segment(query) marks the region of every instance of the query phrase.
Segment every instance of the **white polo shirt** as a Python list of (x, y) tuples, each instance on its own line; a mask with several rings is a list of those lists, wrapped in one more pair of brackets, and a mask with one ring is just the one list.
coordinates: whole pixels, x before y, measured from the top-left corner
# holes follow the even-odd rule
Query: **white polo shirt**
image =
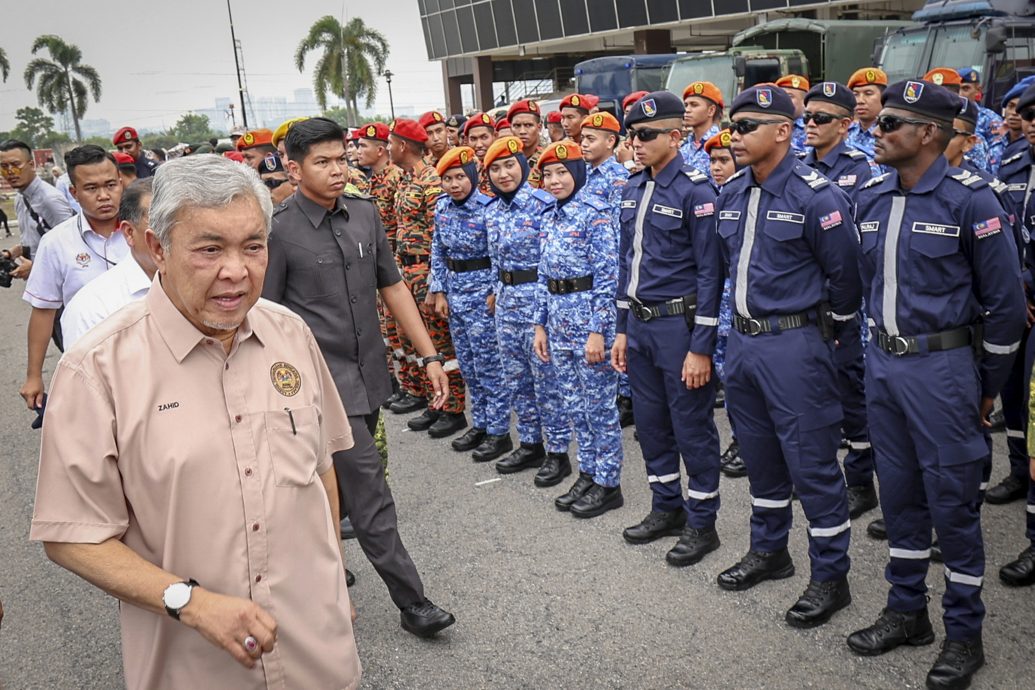
[(115, 267), (90, 282), (79, 291), (66, 306), (61, 317), (61, 324), (64, 347), (68, 349), (92, 328), (128, 304), (144, 298), (150, 289), (151, 281), (131, 254)]
[(117, 230), (108, 238), (98, 234), (90, 226), (85, 216), (79, 213), (51, 230), (43, 236), (33, 258), (34, 262), (22, 298), (34, 307), (45, 309), (57, 309), (69, 303), (74, 295), (86, 284), (115, 266), (129, 255), (129, 247), (123, 234)]

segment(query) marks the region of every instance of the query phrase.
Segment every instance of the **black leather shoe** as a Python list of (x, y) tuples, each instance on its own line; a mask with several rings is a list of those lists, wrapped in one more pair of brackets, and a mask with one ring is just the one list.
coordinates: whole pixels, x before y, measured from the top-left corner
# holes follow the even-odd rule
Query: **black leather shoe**
[(823, 624), (830, 620), (833, 614), (849, 605), (852, 599), (847, 579), (843, 578), (839, 580), (822, 582), (810, 579), (809, 583), (804, 593), (792, 607), (786, 612), (785, 619), (790, 626), (798, 628), (812, 628)]
[(413, 396), (408, 393), (403, 392), (395, 402), (390, 405), (389, 410), (396, 414), (406, 414), (414, 412), (423, 408), (427, 407), (427, 400), (424, 398)]
[(475, 449), (472, 455), (473, 461), (479, 463), (492, 461), (513, 450), (513, 443), (509, 434), (499, 435), (486, 435), (484, 439)]
[(546, 460), (534, 477), (534, 484), (539, 487), (550, 487), (559, 483), (566, 477), (572, 473), (572, 469), (569, 457), (567, 453), (548, 453)]
[(571, 506), (570, 511), (574, 518), (592, 518), (614, 509), (624, 506), (624, 499), (620, 486), (612, 487), (605, 487), (595, 484)]
[(871, 479), (870, 484), (858, 486), (847, 486), (847, 492), (848, 504), (850, 519), (855, 519), (878, 506), (878, 498)]
[(621, 428), (625, 428), (629, 426), (633, 426), (635, 423), (632, 404), (632, 399), (624, 396), (617, 396), (617, 405), (619, 413), (620, 424)]
[(555, 507), (561, 511), (569, 511), (572, 505), (585, 495), (594, 484), (592, 476), (586, 473), (580, 472), (579, 476), (568, 492), (555, 499)]
[(883, 540), (887, 540), (888, 536), (887, 537), (886, 521), (882, 518), (878, 518), (869, 523), (866, 529), (867, 535), (874, 539)]
[(486, 436), (486, 430), (483, 428), (472, 427), (464, 434), (451, 442), (452, 449), (458, 452), (466, 452), (471, 451), (478, 447), (484, 440)]
[(935, 638), (926, 607), (915, 611), (901, 612), (885, 608), (874, 624), (867, 628), (855, 632), (847, 637), (847, 644), (854, 653), (864, 656), (875, 656), (883, 654), (901, 645), (920, 646), (931, 644)]
[(430, 637), (455, 623), (455, 617), (450, 613), (433, 604), (430, 600), (426, 599), (424, 601), (401, 609), (401, 626), (406, 630), (420, 637)]
[(1009, 586), (1016, 587), (1030, 586), (1035, 583), (1035, 546), (1031, 546), (1020, 554), (1017, 559), (1003, 566), (999, 572), (1000, 581)]
[(389, 410), (392, 404), (396, 403), (400, 398), (403, 395), (401, 391), (395, 390), (381, 405), (382, 409)]
[(739, 454), (739, 445), (734, 439), (720, 457), (720, 469), (722, 473), (731, 478), (739, 478), (747, 475), (747, 471), (746, 466)]
[(678, 567), (686, 567), (697, 563), (706, 555), (715, 550), (721, 545), (717, 532), (714, 527), (703, 529), (694, 528), (686, 526), (683, 530), (679, 540), (674, 547), (667, 552), (666, 561), (671, 565)]
[(988, 490), (985, 495), (985, 501), (994, 505), (1000, 505), (1009, 503), (1023, 498), (1027, 495), (1028, 487), (1028, 482), (1012, 475), (1008, 475), (998, 484)]
[(750, 551), (735, 565), (719, 574), (717, 578), (717, 583), (721, 588), (731, 591), (741, 591), (749, 589), (763, 581), (788, 578), (796, 572), (787, 548), (774, 552), (764, 552)]
[(441, 413), (435, 410), (428, 408), (420, 415), (408, 421), (407, 424), (408, 428), (414, 431), (427, 431), (440, 418)]
[(428, 429), (428, 435), (432, 438), (444, 438), (453, 435), (468, 426), (468, 422), (464, 413), (460, 412), (458, 413), (441, 413), (438, 418)]
[(349, 516), (344, 516), (340, 522), (340, 535), (342, 540), (346, 540), (355, 539), (356, 537), (355, 529), (352, 525)]
[(350, 570), (346, 569), (345, 572), (345, 576), (347, 587), (351, 588), (355, 583), (356, 579), (354, 574)]
[(529, 468), (541, 466), (546, 458), (543, 443), (531, 444), (521, 443), (518, 449), (502, 460), (496, 463), (495, 467), (499, 473), (504, 474), (516, 473)]
[(644, 544), (652, 542), (662, 537), (681, 535), (683, 530), (686, 526), (687, 514), (683, 509), (672, 511), (651, 511), (639, 524), (623, 529), (623, 538), (630, 544)]
[(941, 652), (927, 675), (926, 683), (928, 690), (962, 690), (969, 687), (974, 673), (985, 664), (982, 641), (979, 637), (972, 640), (954, 640), (946, 639), (943, 643)]

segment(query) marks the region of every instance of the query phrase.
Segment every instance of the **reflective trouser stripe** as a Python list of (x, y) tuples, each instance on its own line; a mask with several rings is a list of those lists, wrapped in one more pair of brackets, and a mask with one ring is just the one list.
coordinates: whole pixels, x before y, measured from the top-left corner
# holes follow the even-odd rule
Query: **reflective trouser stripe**
[(990, 482), (984, 481), (979, 484), (979, 491), (986, 491), (988, 487), (989, 483)]
[(1012, 438), (1025, 439), (1025, 432), (1022, 430), (1018, 430), (1006, 428), (1006, 435), (1008, 438)]
[(834, 527), (824, 528), (817, 528), (809, 527), (808, 531), (811, 536), (816, 537), (832, 537), (842, 533), (850, 529), (851, 524), (850, 520), (842, 524)]
[(894, 196), (888, 223), (888, 228), (885, 238), (883, 272), (882, 317), (885, 329), (889, 335), (896, 336), (900, 333), (897, 322), (898, 268), (898, 247), (901, 231), (901, 227), (906, 205), (906, 196)]
[(719, 496), (719, 491), (709, 492), (700, 492), (692, 490), (689, 490), (688, 493), (689, 498), (697, 500), (708, 500), (716, 498)]
[(983, 583), (983, 577), (968, 575), (951, 571), (949, 568), (945, 568), (945, 573), (946, 579), (950, 582), (978, 587), (981, 587)]
[(752, 497), (751, 501), (754, 507), (776, 509), (789, 507), (791, 503), (791, 499), (779, 500), (758, 498)]
[(991, 354), (1004, 355), (1012, 354), (1018, 350), (1020, 346), (1020, 341), (1007, 345), (996, 345), (986, 340), (982, 342), (982, 346), (985, 351)]
[(735, 292), (736, 311), (742, 316), (747, 318), (751, 317), (747, 304), (748, 270), (756, 234), (757, 217), (761, 194), (761, 188), (756, 186), (751, 188), (745, 223), (743, 240), (738, 259)]
[(661, 475), (662, 476), (650, 475), (648, 477), (648, 483), (669, 483), (680, 479), (680, 473), (673, 473), (675, 474)]
[(694, 320), (695, 325), (708, 326), (718, 326), (719, 322), (718, 318), (700, 316), (696, 316)]
[(1031, 514), (1035, 514), (1035, 504), (1028, 504), (1026, 507), (1026, 511)]
[(917, 560), (929, 559), (931, 555), (931, 550), (930, 548), (923, 550), (914, 550), (898, 548), (889, 548), (890, 558)]
[(863, 442), (849, 441), (849, 448), (853, 450), (867, 450), (871, 449), (871, 444), (868, 442)]

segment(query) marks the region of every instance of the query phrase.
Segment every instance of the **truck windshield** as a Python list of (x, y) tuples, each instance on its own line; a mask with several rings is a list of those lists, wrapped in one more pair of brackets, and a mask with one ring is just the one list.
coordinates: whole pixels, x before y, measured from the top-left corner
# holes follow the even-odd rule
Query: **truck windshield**
[(767, 82), (775, 82), (782, 76), (782, 72), (779, 58), (760, 58), (747, 60), (744, 82), (744, 87), (747, 88), (756, 84)]
[(634, 70), (633, 91), (642, 90), (650, 92), (657, 91), (663, 89), (665, 85), (667, 75), (669, 70), (669, 65), (659, 66), (638, 67)]
[(967, 25), (938, 27), (935, 32), (930, 61), (928, 69), (932, 69), (936, 67), (949, 67), (955, 69), (968, 67), (981, 69), (984, 61), (984, 30), (982, 29), (979, 36), (975, 38), (972, 34), (972, 27)]
[(733, 69), (733, 59), (727, 55), (719, 55), (712, 57), (708, 56), (684, 60), (678, 60), (672, 64), (666, 84), (666, 89), (681, 96), (684, 88), (694, 81), (704, 80), (713, 82), (720, 89), (728, 103), (732, 102), (732, 98), (736, 95), (736, 76)]
[(926, 27), (916, 30), (899, 32), (889, 36), (885, 45), (881, 62), (882, 69), (887, 73), (889, 83), (893, 83), (907, 79), (913, 79), (922, 74), (927, 70), (921, 70), (921, 63), (929, 31)]

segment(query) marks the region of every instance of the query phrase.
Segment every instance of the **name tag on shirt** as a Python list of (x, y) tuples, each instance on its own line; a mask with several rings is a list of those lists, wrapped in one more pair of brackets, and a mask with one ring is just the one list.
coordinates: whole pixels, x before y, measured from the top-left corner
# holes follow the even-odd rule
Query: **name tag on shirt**
[(683, 218), (683, 213), (681, 209), (669, 207), (658, 204), (653, 204), (652, 211), (659, 214), (675, 218)]
[(870, 222), (863, 222), (859, 224), (859, 233), (872, 232), (877, 232), (879, 229), (879, 221), (874, 221)]
[(637, 208), (637, 200), (623, 200), (621, 203), (621, 208)]
[(1007, 191), (1013, 192), (1026, 191), (1027, 187), (1027, 183), (1026, 182), (1022, 183), (1015, 183), (1007, 185)]
[(799, 224), (803, 224), (805, 220), (804, 215), (795, 213), (771, 210), (767, 212), (766, 220)]
[(741, 211), (734, 211), (726, 210), (720, 212), (719, 216), (719, 220), (722, 221), (727, 220), (736, 221), (740, 219), (741, 215)]
[(946, 237), (951, 237), (958, 238), (960, 234), (960, 227), (958, 226), (931, 223), (917, 221), (913, 223), (912, 232), (917, 233), (929, 234)]

